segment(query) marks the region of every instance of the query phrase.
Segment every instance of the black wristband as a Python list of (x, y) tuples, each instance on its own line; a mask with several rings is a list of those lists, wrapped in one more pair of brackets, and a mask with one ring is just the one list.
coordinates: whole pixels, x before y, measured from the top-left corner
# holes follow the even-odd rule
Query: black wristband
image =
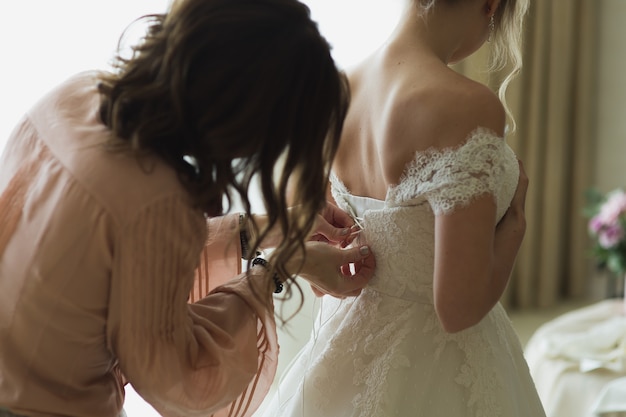
[[(269, 263), (266, 259), (258, 257), (257, 257), (252, 260), (251, 265), (254, 266), (259, 265), (263, 267), (267, 270), (271, 269), (270, 268)], [(282, 292), (283, 290), (283, 284), (276, 273), (274, 273), (272, 277), (275, 285), (275, 288), (274, 293), (278, 294)]]

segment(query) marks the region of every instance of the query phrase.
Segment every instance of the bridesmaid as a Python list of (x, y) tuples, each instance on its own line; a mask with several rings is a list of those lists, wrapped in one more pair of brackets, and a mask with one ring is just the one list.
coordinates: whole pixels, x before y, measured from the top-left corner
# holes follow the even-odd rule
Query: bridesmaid
[[(272, 294), (292, 285), (296, 272), (321, 291), (341, 297), (357, 294), (373, 274), (374, 260), (367, 247), (340, 249), (350, 239), (351, 218), (332, 206), (325, 206), (325, 190), (348, 102), (347, 88), (306, 6), (295, 0), (179, 0), (165, 14), (148, 16), (149, 29), (129, 59), (119, 58), (115, 72), (94, 71), (77, 74), (43, 97), (14, 129), (0, 163), (0, 416), (117, 417), (122, 411), (126, 381), (163, 416), (250, 416), (266, 393), (275, 373), (277, 349)], [(252, 178), (259, 178), (267, 216), (251, 217), (248, 193)], [(265, 247), (275, 247), (270, 260), (257, 256), (242, 274), (241, 263)], [(241, 197), (245, 212), (227, 214), (231, 197)], [(341, 274), (351, 262), (360, 265), (358, 274)], [(298, 191), (289, 197), (295, 207), (287, 208), (287, 185)]]

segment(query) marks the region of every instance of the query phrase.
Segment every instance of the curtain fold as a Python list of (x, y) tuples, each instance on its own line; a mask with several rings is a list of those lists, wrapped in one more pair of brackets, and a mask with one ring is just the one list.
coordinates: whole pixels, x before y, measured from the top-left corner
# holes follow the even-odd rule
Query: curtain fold
[[(526, 201), (527, 231), (503, 303), (512, 308), (541, 307), (551, 306), (561, 299), (581, 297), (587, 291), (590, 274), (586, 221), (581, 214), (584, 204), (584, 191), (591, 186), (593, 155), (593, 135), (595, 131), (597, 24), (599, 2), (592, 0), (551, 0), (532, 2), (526, 22), (523, 49), (524, 66), (521, 73), (511, 84), (507, 93), (507, 102), (516, 120), (517, 130), (508, 136), (507, 140), (522, 161), (530, 182)], [(484, 80), (489, 54), (488, 43), (482, 50), (458, 66), (457, 70), (473, 78), (486, 82), (494, 88), (504, 74), (496, 74), (490, 79)]]

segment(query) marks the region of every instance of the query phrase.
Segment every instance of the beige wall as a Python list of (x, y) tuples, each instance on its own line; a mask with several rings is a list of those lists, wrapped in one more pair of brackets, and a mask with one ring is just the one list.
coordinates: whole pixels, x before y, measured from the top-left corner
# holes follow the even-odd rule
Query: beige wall
[(595, 156), (594, 183), (600, 190), (607, 191), (619, 187), (626, 187), (626, 12), (626, 0), (603, 0), (597, 2), (600, 8), (600, 35), (598, 53), (598, 96), (596, 138), (597, 143)]

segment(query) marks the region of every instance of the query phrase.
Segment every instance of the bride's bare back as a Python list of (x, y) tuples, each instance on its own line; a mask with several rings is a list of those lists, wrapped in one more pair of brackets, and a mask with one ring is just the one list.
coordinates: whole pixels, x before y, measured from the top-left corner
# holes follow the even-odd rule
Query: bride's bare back
[(397, 184), (406, 166), (416, 152), (431, 148), (455, 147), (462, 143), (477, 126), (487, 127), (502, 137), (505, 121), (504, 108), (495, 94), (485, 86), (461, 75), (427, 51), (414, 49), (414, 45), (404, 46), (401, 39), (378, 51), (349, 73), (352, 101), (345, 123), (341, 142), (333, 169), (351, 191), (359, 195), (383, 199), (389, 186)]

